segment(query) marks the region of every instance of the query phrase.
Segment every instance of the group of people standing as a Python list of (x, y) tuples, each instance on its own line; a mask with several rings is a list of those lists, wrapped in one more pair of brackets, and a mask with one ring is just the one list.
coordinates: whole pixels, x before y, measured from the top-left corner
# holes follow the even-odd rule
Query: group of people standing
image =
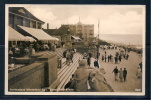
[[(90, 53), (87, 54), (86, 51), (83, 56), (84, 57), (82, 58), (87, 60), (87, 65), (90, 66), (91, 64), (91, 60), (92, 54)], [(99, 67), (98, 59), (99, 61), (98, 57), (97, 57), (94, 62), (94, 67), (100, 68)]]
[[(117, 80), (120, 79), (121, 83), (122, 82), (124, 81), (125, 83), (127, 75), (127, 71), (125, 67), (123, 71), (121, 67), (119, 71), (117, 67), (117, 65), (112, 72), (113, 73), (114, 71), (115, 81), (119, 81)], [(117, 77), (119, 76), (119, 78)]]
[(105, 57), (103, 54), (102, 57), (102, 63), (103, 61), (108, 62), (113, 62), (113, 56), (111, 54), (107, 56), (105, 53)]
[(68, 65), (69, 67), (70, 63), (74, 63), (73, 62), (74, 53), (76, 52), (75, 49), (69, 49), (65, 51), (64, 50), (63, 55), (66, 59), (66, 65)]
[(113, 58), (116, 65), (117, 64), (121, 62), (123, 57), (124, 58), (127, 60), (128, 60), (129, 56), (128, 54), (124, 54), (117, 52), (116, 52), (114, 57), (112, 54), (107, 55), (107, 54), (106, 50), (104, 53), (106, 54), (102, 55), (102, 63), (103, 61), (106, 62), (113, 62)]

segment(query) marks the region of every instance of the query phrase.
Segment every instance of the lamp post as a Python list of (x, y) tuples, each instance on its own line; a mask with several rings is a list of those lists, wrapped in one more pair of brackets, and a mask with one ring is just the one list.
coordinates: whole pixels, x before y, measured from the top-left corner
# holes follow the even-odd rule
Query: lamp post
[(69, 47), (70, 49), (71, 45), (71, 39), (70, 28), (67, 28), (67, 37), (66, 41), (67, 47)]

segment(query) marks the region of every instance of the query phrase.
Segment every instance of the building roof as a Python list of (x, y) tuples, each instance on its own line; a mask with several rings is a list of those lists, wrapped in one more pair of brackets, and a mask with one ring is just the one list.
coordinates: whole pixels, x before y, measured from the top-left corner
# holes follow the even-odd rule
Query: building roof
[(47, 34), (51, 35), (54, 35), (54, 31), (58, 30), (56, 29), (43, 29), (43, 32), (44, 30)]
[(67, 27), (63, 25), (61, 27), (53, 32), (54, 35), (62, 35), (67, 34), (68, 30), (68, 27)]
[(40, 22), (43, 23), (44, 23), (44, 22), (37, 18), (27, 10), (23, 7), (9, 7), (9, 12), (12, 13), (18, 14), (18, 15), (26, 17)]
[[(68, 34), (69, 25), (61, 25), (61, 27), (53, 32), (53, 35), (63, 35)], [(70, 29), (70, 34), (74, 34), (75, 33), (71, 30)]]

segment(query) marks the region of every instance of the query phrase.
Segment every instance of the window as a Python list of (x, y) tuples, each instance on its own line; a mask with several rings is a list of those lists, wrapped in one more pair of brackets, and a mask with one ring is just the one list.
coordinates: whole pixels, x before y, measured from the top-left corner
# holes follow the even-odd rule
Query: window
[(29, 27), (30, 27), (30, 20), (26, 19), (24, 19), (24, 26)]
[(41, 29), (41, 23), (37, 23), (38, 30), (39, 29)]
[(93, 33), (88, 34), (91, 35), (93, 35)]
[(31, 27), (34, 28), (36, 28), (36, 22), (34, 21), (31, 22)]
[(81, 30), (78, 30), (78, 33), (81, 33)]
[(17, 15), (16, 25), (20, 25), (23, 26), (23, 18), (18, 16)]
[(14, 14), (14, 29), (17, 29), (17, 25), (19, 25), (23, 26), (23, 18), (18, 16), (15, 16)]

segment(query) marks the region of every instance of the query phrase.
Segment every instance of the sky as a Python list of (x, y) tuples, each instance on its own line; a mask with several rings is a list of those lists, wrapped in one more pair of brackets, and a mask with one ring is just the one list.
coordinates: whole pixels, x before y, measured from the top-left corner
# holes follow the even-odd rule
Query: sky
[[(142, 35), (144, 33), (145, 13), (145, 6), (143, 5), (120, 5), (122, 6), (116, 5), (47, 5), (32, 5), (17, 5), (14, 4), (10, 6), (20, 7), (24, 7), (35, 16), (41, 20), (45, 22), (45, 24), (41, 27), (46, 28), (47, 28), (47, 23), (49, 23), (49, 28), (51, 29), (58, 28), (62, 25), (60, 24), (77, 24), (79, 21), (83, 23), (84, 24), (94, 24), (94, 31), (95, 37), (98, 33), (98, 30), (100, 34), (138, 34)], [(98, 29), (98, 24), (99, 24), (99, 28)]]

